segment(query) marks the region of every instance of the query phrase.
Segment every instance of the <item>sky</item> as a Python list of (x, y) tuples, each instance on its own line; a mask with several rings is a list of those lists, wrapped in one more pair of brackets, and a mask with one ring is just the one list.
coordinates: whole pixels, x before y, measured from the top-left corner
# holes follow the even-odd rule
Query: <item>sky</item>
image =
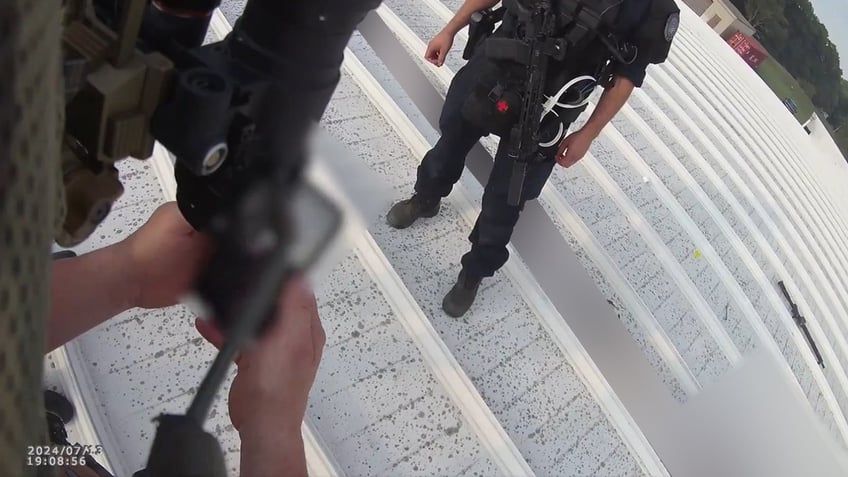
[(817, 15), (828, 31), (830, 39), (836, 46), (840, 56), (843, 77), (848, 78), (848, 1), (844, 0), (810, 0)]

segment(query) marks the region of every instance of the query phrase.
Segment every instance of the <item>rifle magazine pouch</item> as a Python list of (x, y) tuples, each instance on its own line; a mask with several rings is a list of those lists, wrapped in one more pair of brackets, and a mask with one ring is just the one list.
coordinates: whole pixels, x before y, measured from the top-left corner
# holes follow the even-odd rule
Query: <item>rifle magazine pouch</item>
[(531, 51), (529, 46), (525, 43), (521, 41), (509, 38), (503, 38), (493, 37), (484, 44), (486, 57), (495, 62), (502, 61), (509, 61), (516, 64), (525, 66), (529, 64)]

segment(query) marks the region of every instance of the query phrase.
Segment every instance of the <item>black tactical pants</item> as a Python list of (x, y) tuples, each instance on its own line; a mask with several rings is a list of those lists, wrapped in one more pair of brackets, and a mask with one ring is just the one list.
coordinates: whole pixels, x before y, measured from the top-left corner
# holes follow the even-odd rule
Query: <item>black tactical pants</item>
[[(485, 187), (482, 204), (482, 210), (469, 237), (473, 248), (462, 257), (461, 263), (467, 272), (482, 277), (492, 276), (509, 258), (507, 247), (514, 227), (525, 202), (538, 197), (555, 164), (556, 145), (544, 151), (547, 158), (545, 162), (529, 164), (520, 205), (511, 207), (507, 201), (510, 177), (512, 172), (512, 161), (507, 155), (509, 149), (507, 140), (502, 140), (497, 151), (492, 172)], [(461, 114), (462, 105), (474, 88), (481, 61), (485, 61), (481, 55), (476, 55), (462, 68), (457, 72), (449, 88), (441, 115), (439, 125), (442, 135), (438, 142), (424, 157), (417, 171), (416, 193), (423, 197), (432, 198), (446, 197), (461, 176), (467, 154), (484, 133), (471, 125)]]

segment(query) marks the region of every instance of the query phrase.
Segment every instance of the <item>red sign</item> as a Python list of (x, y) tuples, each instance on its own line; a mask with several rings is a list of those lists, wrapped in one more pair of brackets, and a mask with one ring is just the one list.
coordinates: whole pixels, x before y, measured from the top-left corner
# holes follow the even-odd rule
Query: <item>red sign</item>
[(730, 46), (745, 60), (747, 64), (753, 68), (755, 68), (768, 56), (765, 52), (759, 48), (753, 39), (740, 32), (735, 32), (727, 41)]

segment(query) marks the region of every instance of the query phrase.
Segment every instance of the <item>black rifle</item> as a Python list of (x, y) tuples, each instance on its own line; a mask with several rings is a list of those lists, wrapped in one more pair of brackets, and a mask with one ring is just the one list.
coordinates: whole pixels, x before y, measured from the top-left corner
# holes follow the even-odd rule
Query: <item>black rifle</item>
[[(549, 0), (539, 0), (529, 9), (519, 2), (513, 2), (516, 7), (518, 16), (525, 28), (526, 60), (526, 76), (527, 80), (522, 100), (522, 107), (519, 120), (510, 132), (508, 156), (514, 161), (508, 196), (508, 203), (514, 206), (519, 205), (522, 198), (528, 163), (544, 159), (538, 155), (539, 139), (538, 135), (543, 105), (543, 97), (548, 69), (548, 62), (550, 57), (562, 59), (565, 53), (565, 45), (562, 38), (554, 38), (556, 23), (556, 17)], [(501, 45), (492, 44), (488, 51), (493, 50)]]
[[(177, 199), (181, 212), (195, 228), (208, 232), (217, 247), (194, 287), (225, 332), (226, 339), (185, 415), (161, 415), (147, 468), (134, 475), (154, 477), (222, 477), (226, 475), (222, 450), (214, 437), (202, 429), (211, 404), (237, 352), (272, 315), (282, 284), (314, 259), (335, 229), (333, 207), (302, 184), (301, 175), (308, 153), (308, 134), (320, 119), (340, 79), (344, 51), (357, 25), (381, 0), (249, 0), (233, 30), (223, 41), (201, 46), (214, 11), (222, 0), (128, 0), (123, 2), (93, 0), (99, 20), (119, 33), (113, 60), (115, 70), (127, 69), (135, 49), (163, 55), (168, 62), (151, 63), (170, 74), (162, 98), (144, 96), (145, 106), (154, 101), (155, 113), (150, 118), (150, 133), (176, 156)], [(89, 126), (102, 115), (96, 102), (77, 101), (81, 106), (70, 110), (87, 113), (68, 125), (87, 143), (95, 143), (80, 125)], [(78, 42), (85, 53), (93, 42)], [(148, 117), (136, 114), (139, 124)]]
[(820, 367), (824, 369), (825, 367), (823, 359), (810, 333), (806, 324), (806, 319), (801, 315), (797, 305), (791, 298), (782, 280), (778, 284), (782, 292), (789, 303), (792, 316), (804, 335), (807, 342), (813, 352)]

